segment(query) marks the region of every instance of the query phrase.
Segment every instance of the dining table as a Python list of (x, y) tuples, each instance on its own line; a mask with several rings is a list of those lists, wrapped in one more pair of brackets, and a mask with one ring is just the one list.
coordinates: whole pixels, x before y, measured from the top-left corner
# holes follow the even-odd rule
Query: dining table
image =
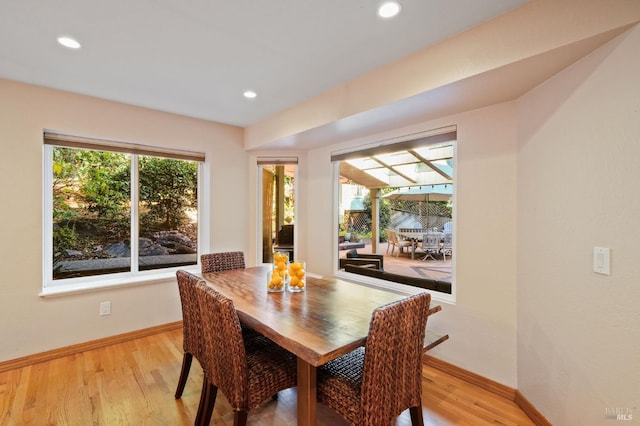
[(411, 242), (411, 259), (414, 259), (415, 257), (416, 248), (418, 243), (422, 242), (423, 234), (427, 231), (422, 229), (404, 228), (399, 228), (396, 232), (399, 238)]
[[(319, 366), (364, 345), (373, 311), (380, 306), (405, 298), (408, 294), (393, 290), (366, 286), (339, 279), (317, 277), (307, 274), (306, 289), (300, 292), (267, 292), (267, 275), (272, 266), (256, 266), (226, 271), (204, 273), (200, 274), (208, 284), (233, 301), (240, 321), (267, 337), (297, 357), (297, 425), (316, 425), (317, 406), (316, 397), (316, 373)], [(430, 313), (437, 312), (438, 308), (432, 308)]]

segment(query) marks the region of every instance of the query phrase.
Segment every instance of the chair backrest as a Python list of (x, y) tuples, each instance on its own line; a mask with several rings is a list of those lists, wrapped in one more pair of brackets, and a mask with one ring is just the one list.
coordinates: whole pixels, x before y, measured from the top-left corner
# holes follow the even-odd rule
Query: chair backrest
[(439, 249), (440, 240), (441, 236), (440, 234), (433, 234), (425, 233), (422, 237), (422, 245), (423, 249), (431, 250), (435, 250)]
[(205, 254), (201, 255), (201, 269), (203, 273), (212, 272), (217, 272), (236, 269), (245, 269), (245, 263), (243, 251), (233, 251), (231, 252), (222, 252)]
[(387, 239), (388, 243), (395, 244), (397, 244), (397, 235), (395, 232), (395, 231), (388, 229), (385, 230), (387, 237)]
[(451, 234), (452, 232), (452, 223), (451, 221), (447, 221), (443, 226), (443, 232), (446, 234)]
[(197, 297), (196, 284), (202, 281), (200, 277), (183, 270), (178, 270), (176, 274), (182, 308), (183, 320), (183, 347), (184, 351), (192, 354), (199, 362), (203, 362), (204, 344), (202, 334), (200, 312)]
[(203, 363), (203, 368), (208, 376), (209, 381), (222, 391), (232, 407), (236, 408), (248, 406), (248, 375), (246, 353), (240, 323), (232, 300), (222, 295), (203, 281), (196, 285), (202, 324), (206, 354)]
[(450, 233), (445, 233), (444, 236), (444, 243), (443, 248), (446, 249), (451, 249), (452, 247), (452, 234)]
[(373, 312), (368, 336), (365, 345), (365, 357), (362, 376), (361, 398), (362, 424), (391, 424), (393, 418), (409, 407), (421, 406), (422, 355), (431, 295), (427, 293), (420, 293), (378, 308)]
[(294, 225), (283, 225), (277, 234), (276, 239), (276, 243), (279, 245), (293, 245), (294, 241)]

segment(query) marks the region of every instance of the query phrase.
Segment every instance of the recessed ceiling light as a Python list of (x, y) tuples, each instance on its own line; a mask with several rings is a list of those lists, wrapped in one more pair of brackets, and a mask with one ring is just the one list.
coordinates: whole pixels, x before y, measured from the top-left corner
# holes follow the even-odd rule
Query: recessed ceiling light
[(248, 90), (243, 93), (244, 97), (250, 99), (256, 98), (257, 94), (256, 92), (251, 90)]
[(401, 7), (399, 3), (394, 1), (389, 1), (380, 5), (378, 11), (378, 15), (383, 18), (390, 18), (396, 16), (400, 11)]
[(78, 41), (73, 38), (66, 36), (62, 36), (57, 39), (58, 43), (68, 48), (73, 49), (78, 49), (82, 46), (81, 45)]

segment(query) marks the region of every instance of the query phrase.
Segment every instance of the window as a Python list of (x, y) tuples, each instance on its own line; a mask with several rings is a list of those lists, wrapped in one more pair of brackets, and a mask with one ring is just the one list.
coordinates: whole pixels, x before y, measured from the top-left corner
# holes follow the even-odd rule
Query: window
[(286, 158), (274, 158), (260, 157), (257, 162), (261, 181), (262, 193), (261, 197), (262, 205), (262, 263), (272, 263), (273, 250), (289, 252), (289, 259), (294, 260), (294, 237), (296, 213), (295, 194), (296, 173), (298, 157)]
[(204, 159), (203, 154), (155, 149), (136, 145), (102, 141), (45, 133), (45, 251), (44, 256), (45, 288), (73, 284), (81, 285), (90, 282), (114, 280), (154, 274), (149, 271), (168, 270), (198, 264), (198, 189), (200, 165)]
[[(454, 254), (453, 213), (454, 174), (456, 130), (448, 129), (440, 133), (395, 143), (355, 151), (331, 155), (338, 171), (338, 205), (337, 218), (338, 262), (340, 273), (357, 274), (372, 278), (428, 289), (438, 292), (451, 294), (453, 273), (452, 260)], [(382, 260), (366, 257), (371, 254), (382, 256)]]

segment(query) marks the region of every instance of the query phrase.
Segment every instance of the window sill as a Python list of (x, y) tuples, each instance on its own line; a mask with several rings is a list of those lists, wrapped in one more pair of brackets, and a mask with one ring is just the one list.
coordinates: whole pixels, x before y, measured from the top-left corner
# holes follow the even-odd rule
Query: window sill
[(448, 294), (435, 291), (432, 291), (421, 288), (394, 282), (351, 273), (347, 273), (343, 271), (336, 271), (336, 277), (352, 282), (363, 285), (387, 289), (407, 294), (414, 294), (425, 291), (429, 292), (432, 296), (432, 300), (453, 305), (456, 304), (455, 294)]
[[(38, 296), (43, 298), (56, 297), (81, 293), (108, 290), (117, 288), (153, 284), (170, 280), (175, 280), (175, 273), (177, 269), (140, 275), (132, 275), (120, 276), (111, 278), (95, 280), (84, 282), (85, 278), (80, 282), (65, 284), (58, 284), (52, 283), (48, 286), (43, 288)], [(199, 265), (193, 265), (195, 266), (179, 268), (195, 273), (200, 271)]]

